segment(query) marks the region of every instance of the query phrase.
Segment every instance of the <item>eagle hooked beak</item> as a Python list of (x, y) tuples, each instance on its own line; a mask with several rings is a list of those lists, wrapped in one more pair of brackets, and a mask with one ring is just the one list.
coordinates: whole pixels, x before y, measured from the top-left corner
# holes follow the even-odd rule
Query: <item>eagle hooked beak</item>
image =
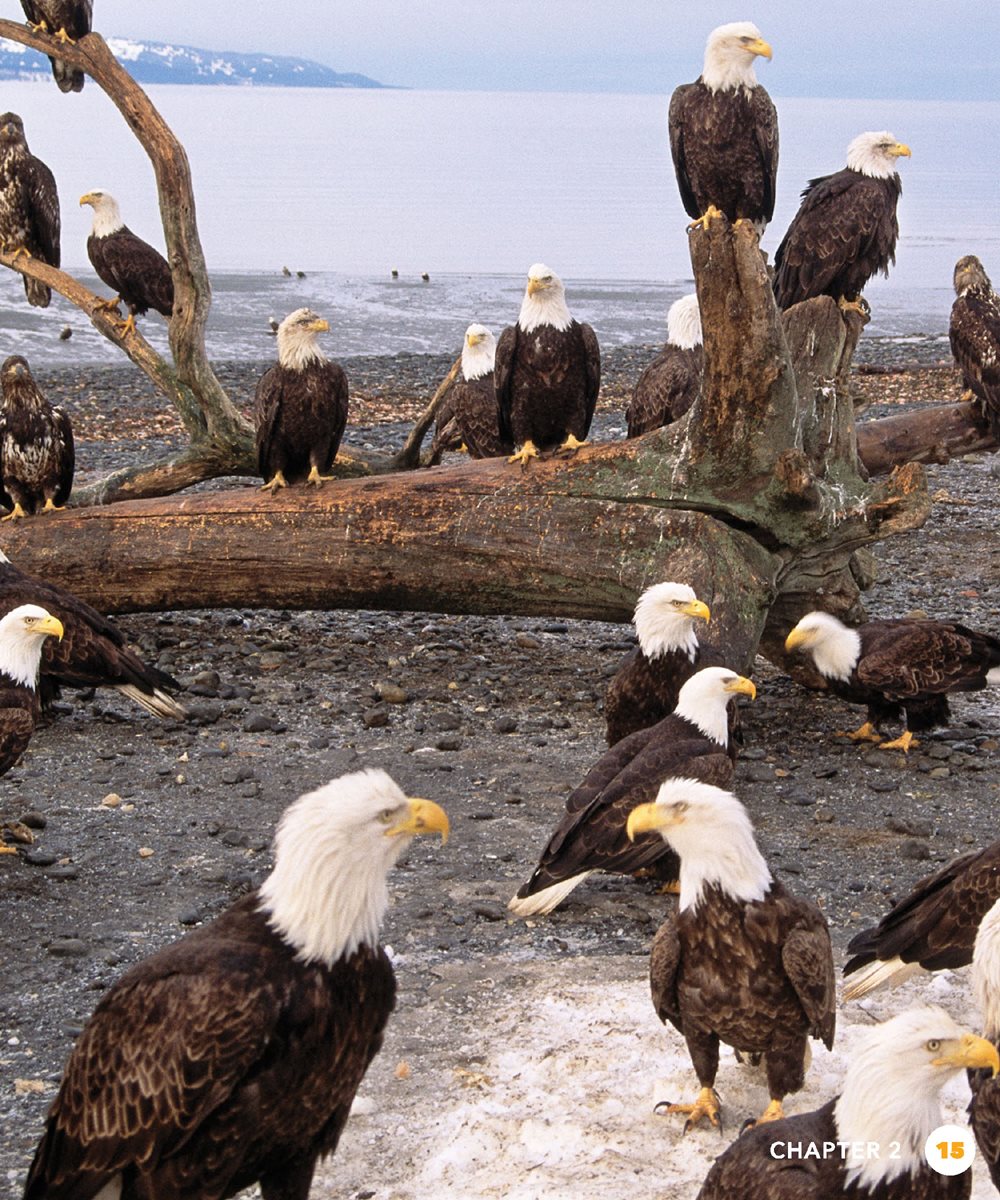
[(756, 696), (756, 688), (752, 681), (739, 675), (737, 678), (724, 685), (723, 690), (727, 692), (747, 695), (752, 701)]
[(23, 363), (14, 363), (8, 370), (7, 374), (19, 379), (27, 376), (27, 370)]
[(47, 636), (51, 635), (56, 637), (58, 641), (62, 641), (64, 634), (64, 629), (63, 625), (59, 619), (50, 614), (45, 617), (38, 620), (33, 627), (34, 632)]
[(693, 619), (703, 619), (708, 625), (711, 615), (709, 607), (702, 601), (695, 599), (684, 604), (680, 607), (680, 611)]
[(89, 192), (82, 195), (79, 200), (79, 206), (89, 205), (93, 205), (96, 198), (94, 192)]
[(418, 798), (408, 798), (409, 814), (403, 821), (385, 830), (385, 836), (409, 835), (414, 836), (435, 833), (440, 833), (443, 845), (447, 840), (450, 827), (448, 817), (442, 808), (431, 800)]
[(807, 648), (810, 644), (811, 635), (809, 630), (801, 627), (801, 625), (796, 625), (789, 633), (785, 640), (784, 647), (786, 652), (792, 652), (796, 650)]
[(479, 344), (483, 339), (483, 335), (474, 333), (471, 333), (466, 335), (466, 341), (468, 346), (473, 347)]
[(761, 38), (758, 38), (746, 44), (746, 49), (756, 56), (762, 56), (769, 60), (772, 60), (772, 46)]
[(949, 1066), (957, 1068), (991, 1068), (993, 1078), (1000, 1072), (1000, 1056), (993, 1043), (982, 1037), (967, 1032), (960, 1040), (946, 1042), (950, 1052), (932, 1060), (931, 1066)]
[(901, 143), (897, 143), (888, 150), (888, 154), (893, 157), (912, 157), (911, 151), (908, 145)]
[(529, 297), (535, 295), (537, 292), (545, 290), (546, 285), (544, 281), (540, 279), (535, 279), (529, 278), (527, 286), (527, 294)]
[(640, 834), (651, 832), (659, 832), (675, 822), (670, 811), (655, 802), (649, 802), (637, 806), (631, 812), (627, 820), (626, 830), (629, 840), (634, 842)]
[(329, 322), (326, 320), (321, 318), (311, 323), (306, 327), (310, 330), (316, 332), (324, 332), (329, 331), (330, 327)]

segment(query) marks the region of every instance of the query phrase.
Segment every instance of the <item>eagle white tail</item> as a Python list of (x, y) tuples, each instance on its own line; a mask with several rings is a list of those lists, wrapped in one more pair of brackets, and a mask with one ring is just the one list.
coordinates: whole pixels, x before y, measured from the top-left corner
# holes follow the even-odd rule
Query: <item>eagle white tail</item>
[(155, 688), (152, 694), (145, 693), (133, 684), (121, 684), (117, 689), (123, 694), (137, 703), (151, 714), (162, 719), (171, 719), (185, 722), (187, 718), (187, 712), (181, 705), (165, 692)]
[(914, 975), (923, 973), (923, 968), (917, 963), (904, 963), (898, 956), (888, 960), (877, 960), (860, 969), (845, 984), (843, 994), (844, 1002), (859, 999), (886, 985), (896, 986)]
[(593, 872), (586, 871), (551, 886), (524, 898), (514, 897), (508, 902), (508, 909), (516, 915), (523, 918), (547, 914), (556, 908), (566, 897), (577, 886)]

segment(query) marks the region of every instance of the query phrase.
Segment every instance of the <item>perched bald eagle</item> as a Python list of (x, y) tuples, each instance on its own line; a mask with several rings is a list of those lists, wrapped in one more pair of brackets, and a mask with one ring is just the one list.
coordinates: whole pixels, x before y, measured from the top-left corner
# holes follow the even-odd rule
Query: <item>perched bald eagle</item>
[(895, 259), (898, 225), (896, 210), (902, 184), (895, 165), (900, 156), (910, 157), (911, 150), (886, 131), (860, 133), (847, 148), (847, 167), (831, 175), (811, 180), (802, 194), (802, 203), (775, 254), (773, 287), (778, 306), (782, 310), (810, 298), (827, 294), (842, 304), (856, 304), (868, 280), (879, 272), (886, 276)]
[(46, 637), (62, 637), (62, 625), (55, 617), (37, 604), (23, 604), (5, 613), (0, 620), (0, 775), (4, 775), (17, 763), (27, 746), (35, 726), (36, 694), (43, 643)]
[(738, 22), (717, 27), (708, 37), (702, 74), (696, 82), (676, 87), (671, 99), (668, 118), (671, 152), (684, 210), (706, 227), (712, 216), (725, 215), (730, 221), (749, 220), (760, 235), (773, 216), (778, 155), (778, 127), (776, 110), (766, 90), (757, 81), (754, 70), (755, 56), (773, 57), (771, 48), (751, 22)]
[(735, 753), (729, 742), (728, 702), (737, 694), (756, 695), (752, 682), (724, 668), (707, 668), (692, 676), (681, 688), (675, 711), (659, 723), (623, 738), (605, 752), (567, 799), (565, 815), (544, 849), (536, 869), (507, 905), (512, 912), (523, 917), (549, 913), (594, 870), (630, 873), (655, 866), (658, 877), (669, 880), (677, 879), (677, 858), (655, 833), (633, 841), (625, 834), (628, 815), (636, 805), (653, 797), (665, 779), (680, 775), (727, 787), (732, 782)]
[(979, 399), (983, 415), (996, 439), (1000, 440), (1000, 301), (979, 259), (970, 254), (957, 261), (954, 273), (955, 300), (952, 307), (949, 328), (951, 349), (956, 363), (962, 372), (963, 386)]
[(27, 360), (16, 354), (7, 358), (0, 368), (0, 388), (3, 394), (0, 409), (0, 476), (3, 491), (11, 502), (11, 512), (1, 520), (10, 520), (38, 512), (61, 511), (69, 497), (74, 476), (75, 454), (71, 420), (63, 408), (51, 406), (42, 394), (34, 380)]
[(359, 1084), (380, 1046), (395, 997), (394, 971), (377, 938), (387, 901), (386, 874), (415, 834), (448, 831), (447, 817), (436, 804), (408, 798), (382, 770), (349, 774), (299, 798), (284, 814), (276, 835), (274, 868), (263, 884), (216, 919), (134, 966), (104, 995), (73, 1049), (27, 1179), (24, 1200), (94, 1196), (109, 1185), (124, 1196), (229, 1197), (259, 1181), (263, 1197), (306, 1200), (317, 1160), (334, 1152)]
[(27, 603), (41, 604), (60, 620), (65, 632), (60, 641), (46, 641), (42, 651), (39, 693), (43, 708), (59, 697), (61, 686), (74, 688), (113, 687), (155, 716), (165, 719), (184, 720), (187, 712), (167, 693), (179, 690), (180, 684), (168, 674), (147, 664), (127, 646), (124, 634), (114, 623), (67, 590), (23, 573), (0, 551), (0, 613)]
[(600, 351), (594, 329), (573, 319), (566, 304), (563, 282), (544, 264), (534, 264), (528, 271), (528, 281), (517, 324), (503, 330), (496, 350), (495, 384), (500, 413), (500, 437), (518, 448), (510, 460), (525, 465), (542, 450), (553, 449), (572, 452), (585, 442), (596, 406), (600, 385)]
[[(9, 112), (0, 116), (0, 245), (5, 253), (27, 255), (56, 268), (60, 267), (60, 208), (55, 178), (46, 164), (30, 153), (25, 138), (23, 122), (17, 114)], [(24, 275), (24, 290), (29, 303), (37, 307), (48, 307), (51, 300), (51, 289), (39, 281)]]
[(278, 489), (303, 481), (321, 488), (334, 463), (346, 424), (348, 412), (348, 381), (342, 367), (323, 356), (316, 341), (319, 333), (329, 330), (329, 323), (305, 307), (292, 312), (280, 324), (277, 337), (279, 363), (268, 370), (258, 383), (255, 396), (256, 443), (259, 471), (265, 482), (262, 489), (276, 493)]
[[(973, 955), (972, 970), (973, 989), (983, 1018), (983, 1033), (995, 1046), (1000, 1045), (1000, 900), (997, 900), (984, 917), (977, 932)], [(993, 1184), (1000, 1192), (1000, 1084), (988, 1070), (969, 1071), (969, 1082), (973, 1094), (969, 1109), (970, 1120), (980, 1152), (987, 1164)]]
[[(92, 0), (20, 0), (30, 27), (47, 33), (64, 43), (73, 43), (91, 32), (92, 22)], [(83, 72), (56, 58), (50, 58), (53, 74), (59, 90), (65, 93), (82, 91), (85, 77)]]
[(880, 749), (907, 749), (915, 743), (912, 733), (949, 723), (948, 694), (1000, 685), (1000, 639), (953, 622), (907, 618), (870, 621), (852, 630), (828, 613), (812, 612), (803, 617), (786, 638), (785, 651), (807, 650), (833, 694), (852, 703), (867, 705), (867, 721), (850, 736), (853, 740), (880, 741), (877, 731), (884, 720), (896, 720), (904, 713), (906, 729), (897, 740), (882, 743)]
[(151, 308), (168, 318), (173, 314), (174, 288), (169, 264), (157, 250), (133, 233), (123, 222), (117, 201), (107, 191), (95, 190), (82, 195), (78, 204), (91, 206), (94, 211), (92, 230), (87, 242), (88, 255), (96, 273), (117, 294), (113, 300), (100, 302), (110, 312), (122, 301), (129, 307), (129, 316), (124, 323), (123, 335), (135, 331), (135, 316), (144, 314)]
[(494, 383), (494, 366), (496, 351), (496, 340), (491, 331), (481, 324), (471, 324), (466, 331), (459, 375), (446, 397), (447, 410), (441, 410), (432, 447), (432, 456), (448, 449), (457, 449), (464, 445), (472, 458), (498, 457), (512, 452), (513, 445), (501, 437), (499, 408)]
[(625, 413), (628, 437), (633, 438), (676, 421), (686, 413), (700, 393), (704, 359), (700, 315), (696, 294), (690, 294), (674, 302), (669, 309), (667, 321), (668, 335), (665, 347), (640, 375)]
[(964, 967), (972, 961), (976, 935), (982, 919), (1000, 897), (1000, 840), (980, 850), (961, 856), (921, 881), (873, 926), (856, 934), (847, 947), (850, 957), (844, 966), (844, 976), (853, 976), (844, 988), (844, 1000), (859, 999), (885, 984), (894, 985), (923, 970), (932, 971)]
[(696, 1200), (951, 1200), (964, 1200), (971, 1192), (971, 1172), (953, 1176), (940, 1175), (929, 1165), (923, 1149), (929, 1135), (944, 1122), (938, 1095), (945, 1084), (962, 1069), (985, 1067), (995, 1073), (1000, 1064), (996, 1049), (986, 1040), (963, 1030), (940, 1008), (917, 1008), (902, 1013), (864, 1032), (851, 1058), (840, 1095), (817, 1110), (756, 1127), (735, 1140), (714, 1163)]

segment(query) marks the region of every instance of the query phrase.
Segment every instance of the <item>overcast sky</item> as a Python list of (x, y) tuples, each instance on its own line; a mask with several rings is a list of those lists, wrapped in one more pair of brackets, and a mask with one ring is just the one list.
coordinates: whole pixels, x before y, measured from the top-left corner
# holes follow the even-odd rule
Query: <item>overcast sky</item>
[(265, 0), (95, 0), (95, 24), (99, 32), (224, 50), (257, 51), (309, 57), (342, 71), (358, 71), (386, 83), (417, 88), (661, 92), (699, 74), (706, 34), (716, 25), (731, 20), (754, 19), (775, 50), (772, 63), (762, 62), (757, 75), (774, 95), (967, 99), (1000, 98), (1000, 5), (994, 0), (772, 0), (755, 5), (669, 0), (500, 0), (487, 5), (470, 0), (298, 0), (288, 4)]

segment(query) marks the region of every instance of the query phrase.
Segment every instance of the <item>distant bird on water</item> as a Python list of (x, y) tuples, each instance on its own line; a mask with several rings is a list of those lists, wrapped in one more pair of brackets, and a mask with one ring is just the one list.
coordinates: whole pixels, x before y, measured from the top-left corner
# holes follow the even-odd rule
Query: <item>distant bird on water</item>
[[(0, 116), (0, 245), (5, 253), (31, 257), (56, 268), (60, 266), (60, 210), (56, 183), (51, 170), (28, 150), (22, 119), (16, 113), (8, 112)], [(51, 300), (51, 288), (25, 274), (23, 284), (28, 303), (37, 307), (48, 307)]]
[(626, 410), (627, 435), (630, 439), (678, 420), (687, 412), (700, 392), (704, 360), (701, 323), (697, 295), (692, 293), (677, 300), (669, 308), (667, 320), (667, 342), (664, 348), (642, 373), (634, 388), (631, 400)]
[(28, 362), (21, 355), (7, 357), (0, 368), (0, 387), (3, 393), (0, 408), (0, 482), (12, 510), (3, 520), (8, 521), (40, 512), (45, 513), (62, 510), (71, 492), (75, 465), (74, 441), (70, 418), (62, 408), (50, 405), (34, 381)]
[(954, 286), (956, 298), (952, 306), (950, 321), (950, 344), (955, 361), (962, 373), (963, 385), (968, 391), (970, 400), (973, 395), (978, 399), (983, 415), (996, 439), (1000, 441), (1000, 298), (994, 290), (980, 260), (973, 254), (959, 259), (954, 271)]
[[(72, 44), (91, 32), (92, 22), (92, 0), (20, 0), (30, 26), (37, 31), (48, 33), (64, 44)], [(83, 91), (85, 77), (84, 72), (56, 58), (50, 57), (53, 75), (60, 91), (66, 93)]]

